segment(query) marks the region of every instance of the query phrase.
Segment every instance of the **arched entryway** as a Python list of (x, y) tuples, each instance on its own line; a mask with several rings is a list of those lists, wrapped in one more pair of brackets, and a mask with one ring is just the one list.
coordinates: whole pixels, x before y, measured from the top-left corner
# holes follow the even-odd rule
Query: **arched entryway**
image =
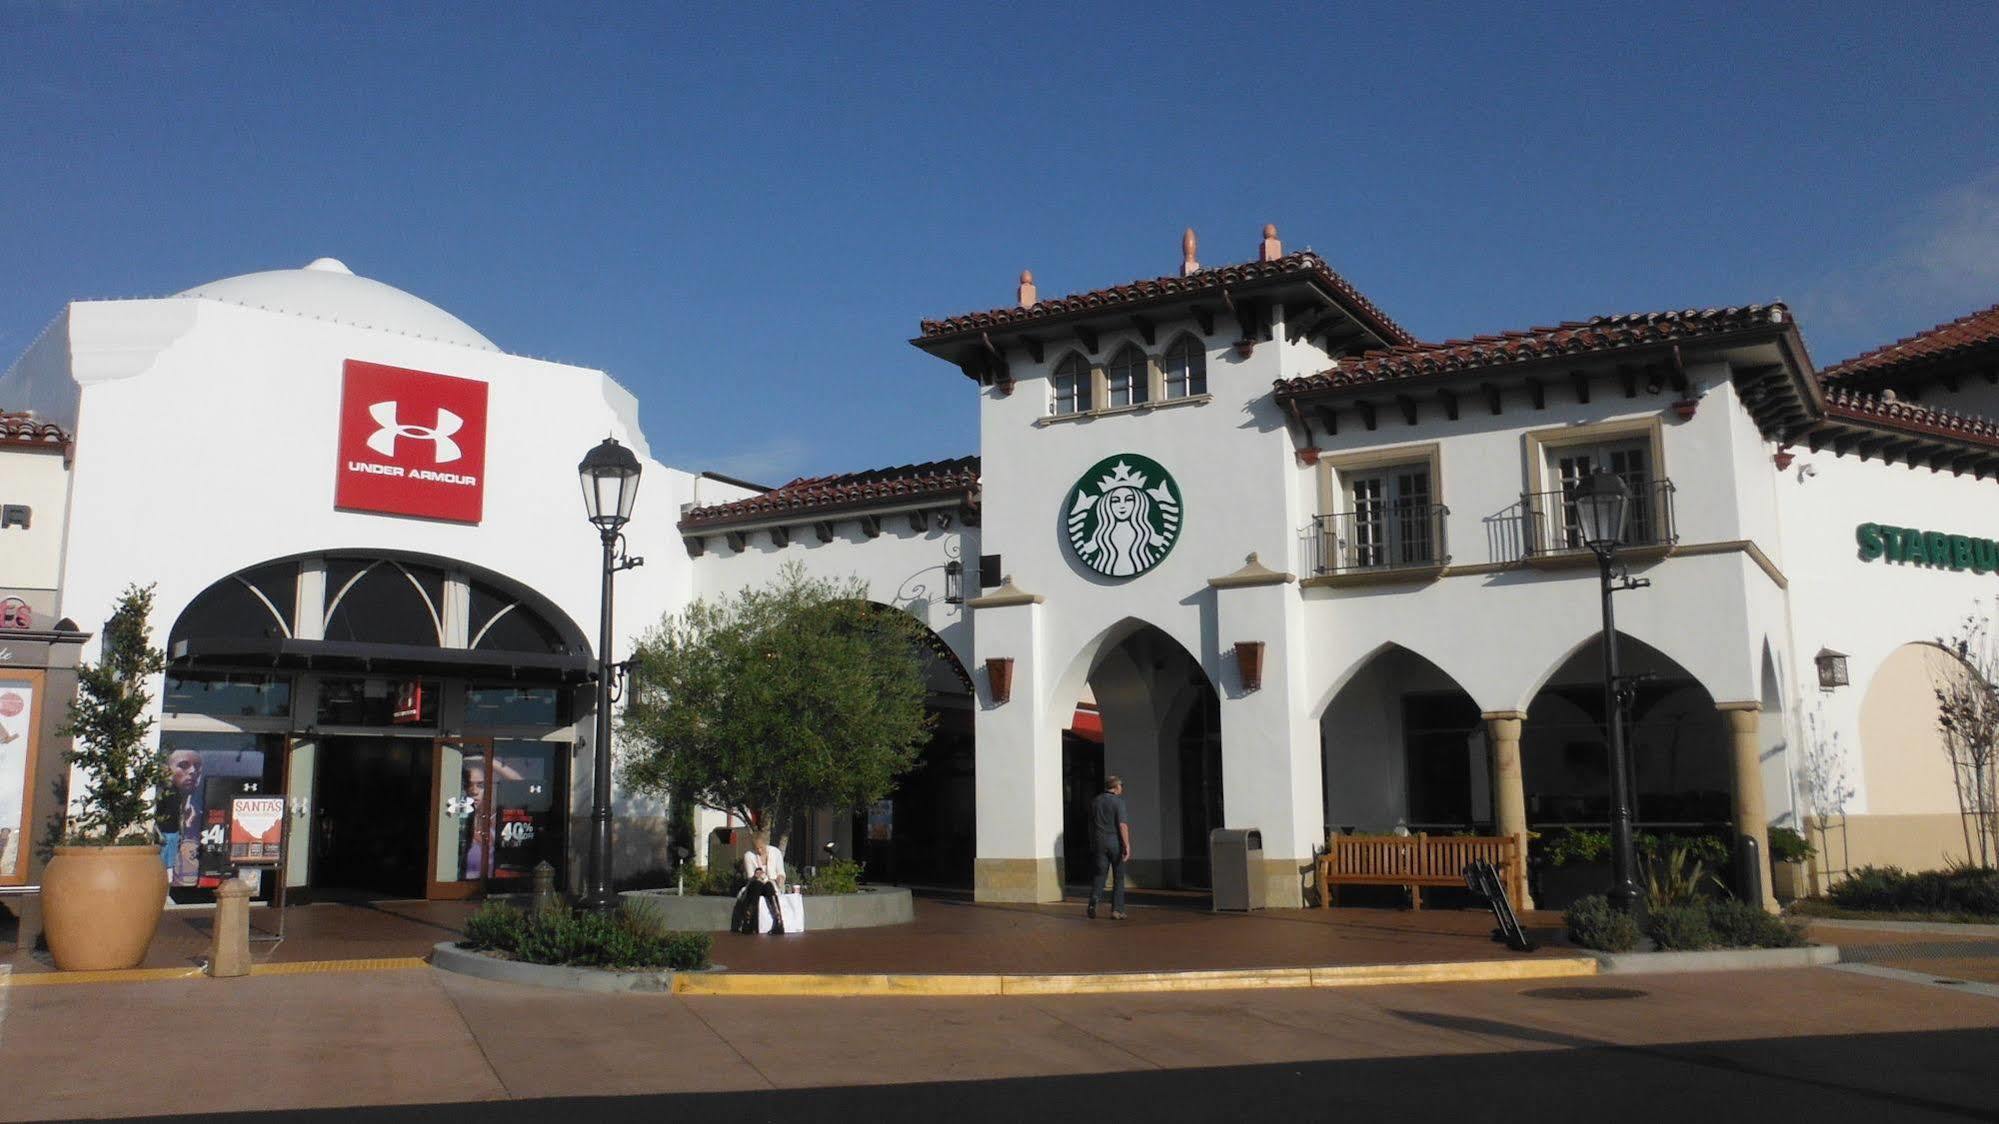
[[(928, 692), (927, 707), (933, 721), (931, 737), (914, 769), (900, 777), (888, 797), (870, 808), (856, 809), (851, 818), (852, 854), (865, 863), (869, 879), (917, 886), (969, 889), (972, 885), (976, 848), (976, 808), (973, 680), (960, 659), (942, 638), (926, 628), (921, 653)], [(809, 848), (823, 845), (823, 840), (793, 834)], [(904, 611), (875, 603), (882, 612)]]
[(265, 898), (278, 886), (329, 896), (450, 898), (525, 886), (535, 865), (546, 860), (567, 876), (572, 762), (577, 723), (585, 717), (592, 660), (580, 629), (546, 599), (501, 575), (450, 559), (404, 554), (329, 551), (264, 563), (225, 577), (195, 595), (169, 628), (160, 742), (174, 782), (158, 810), (170, 885), (177, 900), (204, 900), (231, 863), (200, 842), (203, 830), (221, 823), (236, 795), (283, 796), (282, 865), (261, 880)]
[(1096, 716), (1098, 731), (1072, 720), (1063, 740), (1064, 881), (1071, 886), (1086, 886), (1091, 870), (1088, 810), (1108, 774), (1123, 778), (1132, 834), (1132, 859), (1127, 871), (1131, 885), (1154, 888), (1204, 888), (1209, 885), (1208, 832), (1222, 824), (1223, 795), (1219, 698), (1199, 662), (1176, 641), (1156, 627), (1133, 623), (1097, 652), (1087, 677), (1087, 693), (1071, 705)]
[(1492, 823), (1492, 805), (1489, 762), (1480, 707), (1449, 675), (1425, 657), (1392, 643), (1371, 654), (1346, 680), (1320, 717), (1326, 824), (1329, 830), (1365, 834), (1384, 833), (1398, 828), (1436, 833), (1484, 829)]
[(1859, 733), (1866, 813), (1847, 817), (1846, 829), (1831, 839), (1845, 866), (1892, 865), (1931, 870), (1954, 860), (1978, 863), (1993, 850), (1989, 836), (1981, 847), (1979, 816), (1961, 814), (1962, 807), (1978, 808), (1976, 793), (1981, 784), (1992, 784), (1989, 766), (1982, 774), (1961, 755), (1953, 755), (1943, 733), (1937, 691), (1976, 680), (1961, 659), (1934, 642), (1911, 642), (1894, 649), (1869, 678), (1859, 710)]
[[(1634, 680), (1625, 716), (1634, 818), (1641, 830), (1682, 831), (1722, 830), (1730, 827), (1732, 779), (1730, 727), (1708, 690), (1674, 660), (1642, 641), (1619, 634), (1620, 673)], [(1610, 811), (1609, 759), (1603, 688), (1603, 652), (1600, 635), (1580, 645), (1555, 669), (1529, 703), (1521, 732), (1523, 779), (1528, 821), (1537, 832), (1547, 827), (1606, 828)]]

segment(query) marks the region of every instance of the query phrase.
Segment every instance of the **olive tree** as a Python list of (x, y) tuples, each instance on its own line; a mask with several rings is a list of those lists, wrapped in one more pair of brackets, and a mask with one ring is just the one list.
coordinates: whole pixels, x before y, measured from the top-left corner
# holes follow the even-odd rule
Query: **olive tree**
[(1999, 862), (1999, 640), (1991, 635), (1989, 618), (1975, 610), (1965, 617), (1954, 634), (1937, 642), (1952, 659), (1933, 661), (1931, 681), (1939, 707), (1938, 721), (1944, 750), (1950, 759), (1969, 863), (1988, 868)]
[(165, 761), (147, 742), (153, 721), (148, 681), (165, 667), (164, 654), (152, 644), (149, 623), (154, 601), (154, 587), (131, 585), (121, 595), (102, 635), (99, 660), (78, 669), (79, 690), (59, 735), (72, 738), (72, 746), (62, 754), (66, 763), (82, 770), (84, 790), (70, 810), (66, 835), (71, 841), (109, 844), (152, 842), (154, 800), (167, 783)]
[(785, 566), (770, 584), (691, 604), (683, 613), (669, 615), (636, 645), (620, 729), (622, 777), (633, 789), (662, 797), (677, 796), (738, 816), (785, 846), (791, 816), (818, 807), (856, 808), (887, 796), (897, 777), (913, 767), (930, 736), (925, 684), (927, 630), (912, 616), (869, 602), (865, 582), (808, 578), (796, 563)]

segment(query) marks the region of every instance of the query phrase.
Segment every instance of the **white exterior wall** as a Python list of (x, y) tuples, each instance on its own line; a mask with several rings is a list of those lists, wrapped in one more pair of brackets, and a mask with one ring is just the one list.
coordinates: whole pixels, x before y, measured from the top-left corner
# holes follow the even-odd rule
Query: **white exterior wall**
[(977, 596), (980, 529), (961, 525), (953, 514), (950, 528), (939, 527), (933, 513), (921, 532), (912, 529), (906, 513), (882, 514), (879, 536), (869, 539), (856, 519), (834, 517), (833, 541), (821, 543), (811, 525), (816, 519), (808, 514), (788, 526), (789, 545), (777, 546), (770, 529), (748, 530), (742, 552), (731, 550), (721, 530), (707, 535), (703, 554), (693, 559), (693, 595), (708, 598), (771, 582), (785, 564), (797, 562), (813, 577), (839, 579), (858, 577), (866, 583), (871, 599), (909, 612), (942, 638), (969, 671), (972, 653), (969, 615), (962, 606), (945, 601), (945, 566), (953, 560), (965, 562), (964, 588), (966, 598)]
[(0, 596), (16, 596), (27, 602), (34, 614), (35, 628), (51, 628), (55, 624), (69, 477), (64, 457), (59, 450), (0, 447), (0, 505), (28, 507), (29, 526), (0, 526)]
[[(675, 529), (679, 510), (695, 498), (696, 477), (650, 461), (632, 397), (603, 372), (204, 299), (169, 299), (74, 303), (0, 382), (0, 402), (32, 404), (43, 417), (72, 429), (77, 445), (60, 579), (60, 612), (95, 632), (128, 583), (157, 584), (153, 632), (162, 644), (177, 617), (201, 590), (230, 574), (271, 559), (326, 550), (417, 552), (485, 568), (539, 592), (569, 617), (593, 651), (597, 640), (600, 544), (583, 513), (575, 468), (583, 453), (610, 434), (635, 450), (646, 465), (627, 541), (647, 564), (618, 576), (615, 632), (620, 653), (665, 611), (686, 603), (693, 571)], [(333, 509), (343, 364), (348, 358), (482, 381), (489, 385), (483, 520), (477, 526)], [(580, 714), (571, 781), (572, 811), (587, 810), (591, 779), (590, 719)], [(655, 801), (617, 796), (620, 818), (647, 819), (660, 814)], [(658, 855), (620, 854), (620, 870), (657, 864)], [(699, 480), (704, 499), (743, 491)], [(584, 821), (573, 821), (572, 850), (583, 840)]]

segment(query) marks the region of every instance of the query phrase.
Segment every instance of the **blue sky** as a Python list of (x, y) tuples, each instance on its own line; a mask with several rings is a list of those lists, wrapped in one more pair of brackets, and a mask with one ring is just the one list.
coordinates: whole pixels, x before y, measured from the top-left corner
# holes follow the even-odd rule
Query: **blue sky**
[(976, 397), (966, 379), (906, 345), (921, 318), (1009, 304), (1018, 270), (1032, 267), (1045, 297), (1174, 271), (1182, 228), (1195, 227), (1207, 265), (1251, 258), (1262, 222), (1276, 222), (1289, 249), (1309, 245), (1420, 338), (1438, 339), (1608, 313), (1787, 299), (1821, 364), (1999, 300), (1999, 103), (1990, 69), (1999, 5), (1728, 5), (1682, 12), (1551, 6), (1534, 15), (1457, 16), (1442, 5), (504, 5), (52, 3), (0, 4), (0, 365), (12, 360), (70, 298), (167, 294), (207, 280), (329, 256), (448, 308), (508, 350), (605, 368), (638, 394), (656, 456), (767, 481), (976, 451)]

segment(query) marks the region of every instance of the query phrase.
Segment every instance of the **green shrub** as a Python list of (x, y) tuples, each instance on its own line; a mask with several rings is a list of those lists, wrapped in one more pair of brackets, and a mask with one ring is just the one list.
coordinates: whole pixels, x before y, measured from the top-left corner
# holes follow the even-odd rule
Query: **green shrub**
[(1608, 832), (1577, 829), (1550, 832), (1541, 841), (1541, 854), (1547, 864), (1554, 867), (1608, 861), (1611, 853), (1611, 838)]
[(466, 919), (463, 941), (460, 946), (480, 950), (490, 950), (512, 953), (518, 945), (519, 934), (526, 921), (526, 914), (514, 907), (500, 902), (487, 902)]
[(1770, 859), (1774, 862), (1804, 862), (1815, 854), (1815, 848), (1801, 832), (1789, 827), (1772, 826), (1768, 828)]
[(1640, 859), (1648, 908), (1655, 910), (1694, 902), (1711, 881), (1705, 863), (1692, 855), (1693, 848), (1684, 842), (1676, 842), (1670, 846), (1655, 850)]
[(690, 894), (733, 897), (738, 894), (745, 880), (737, 868), (727, 865), (713, 865), (705, 867), (686, 867), (686, 892)]
[(816, 867), (814, 877), (805, 887), (803, 892), (808, 895), (852, 894), (858, 892), (864, 864), (856, 860), (844, 858), (831, 858)]
[(468, 918), (462, 947), (498, 952), (528, 963), (590, 967), (695, 970), (708, 967), (712, 941), (709, 934), (668, 931), (656, 906), (627, 902), (614, 914), (551, 909), (527, 913), (500, 903), (488, 903)]
[(1640, 934), (1636, 922), (1628, 915), (1614, 910), (1604, 895), (1590, 895), (1576, 901), (1564, 915), (1569, 938), (1577, 946), (1609, 952), (1625, 952), (1636, 946)]
[[(1610, 832), (1585, 829), (1553, 829), (1533, 842), (1534, 853), (1547, 865), (1555, 867), (1589, 863), (1608, 863), (1612, 861), (1613, 843)], [(1687, 858), (1713, 869), (1723, 866), (1732, 855), (1728, 841), (1714, 834), (1671, 835), (1665, 836), (1639, 832), (1633, 839), (1634, 852), (1641, 861), (1648, 857), (1662, 857), (1677, 848)]]
[(1716, 943), (1725, 948), (1775, 948), (1798, 947), (1805, 945), (1805, 922), (1800, 919), (1784, 918), (1767, 913), (1755, 904), (1731, 899), (1722, 899), (1707, 902), (1708, 921)]
[(1909, 872), (1896, 867), (1860, 867), (1830, 889), (1828, 896), (1835, 905), (1855, 911), (1908, 912), (1986, 916), (1999, 915), (1999, 870), (1961, 865), (1945, 870)]
[(1689, 951), (1711, 948), (1716, 942), (1706, 905), (1698, 901), (1659, 907), (1651, 911), (1647, 919), (1646, 932), (1662, 950)]

